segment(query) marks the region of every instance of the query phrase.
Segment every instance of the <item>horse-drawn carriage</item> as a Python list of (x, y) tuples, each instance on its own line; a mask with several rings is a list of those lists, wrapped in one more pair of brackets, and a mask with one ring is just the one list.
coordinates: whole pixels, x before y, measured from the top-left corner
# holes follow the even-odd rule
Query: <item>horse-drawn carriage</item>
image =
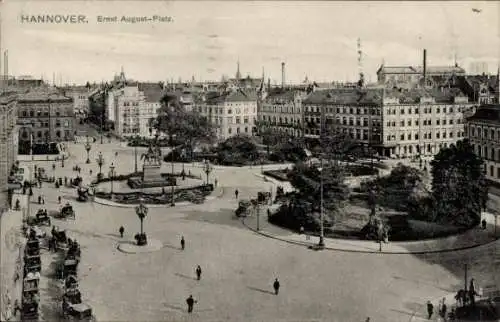
[(262, 192), (258, 192), (257, 199), (260, 204), (266, 204), (270, 201), (272, 196), (271, 193), (272, 192), (264, 191), (260, 191)]
[(55, 217), (58, 218), (63, 219), (70, 218), (75, 219), (75, 212), (72, 206), (68, 203), (65, 204), (60, 210)]
[(251, 201), (247, 200), (242, 200), (240, 201), (239, 202), (238, 207), (235, 211), (235, 215), (238, 217), (246, 217), (246, 216), (250, 215), (252, 209), (252, 205)]
[(40, 255), (29, 255), (25, 254), (24, 259), (24, 276), (26, 277), (29, 273), (33, 273), (40, 272), (41, 270), (41, 260)]
[(35, 217), (29, 217), (28, 220), (28, 225), (32, 226), (37, 225), (45, 225), (49, 226), (51, 225), (51, 221), (46, 210), (42, 209), (39, 209), (36, 214)]
[(51, 232), (54, 244), (53, 247), (57, 250), (61, 249), (64, 250), (68, 248), (68, 238), (65, 231), (58, 231), (54, 226)]
[(31, 297), (23, 297), (21, 309), (21, 321), (37, 321), (39, 316), (38, 308), (39, 304), (39, 299), (38, 295), (34, 295)]
[(77, 200), (83, 202), (84, 202), (88, 201), (89, 197), (89, 188), (87, 187), (78, 187), (77, 191), (78, 195), (78, 196)]
[(92, 308), (88, 305), (84, 303), (80, 303), (78, 304), (68, 305), (66, 309), (62, 311), (64, 312), (63, 313), (65, 320), (74, 321), (96, 321), (94, 314), (93, 316)]
[(24, 250), (26, 255), (31, 256), (35, 256), (40, 255), (40, 243), (38, 238), (34, 238), (32, 239), (28, 239)]
[(39, 283), (40, 277), (40, 273), (38, 272), (29, 272), (23, 280), (23, 298), (31, 298), (37, 295), (38, 295)]
[(64, 278), (65, 278), (71, 275), (72, 276), (77, 276), (77, 272), (78, 262), (76, 259), (65, 259), (61, 269), (61, 277)]
[(75, 241), (73, 241), (70, 239), (68, 239), (68, 249), (66, 253), (65, 259), (73, 259), (77, 261), (78, 263), (80, 260), (81, 252), (79, 244)]

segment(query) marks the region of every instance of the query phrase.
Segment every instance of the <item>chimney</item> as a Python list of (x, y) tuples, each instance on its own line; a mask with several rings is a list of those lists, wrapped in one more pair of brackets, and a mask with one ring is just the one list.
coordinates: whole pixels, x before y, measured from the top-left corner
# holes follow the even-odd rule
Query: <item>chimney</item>
[(425, 48), (423, 51), (423, 75), (424, 85), (425, 85), (427, 69), (427, 52)]
[(7, 87), (9, 84), (9, 80), (8, 63), (8, 50), (5, 50), (4, 53), (4, 76), (5, 74), (4, 80)]
[(282, 75), (282, 88), (286, 87), (285, 86), (285, 63), (283, 62), (281, 63)]

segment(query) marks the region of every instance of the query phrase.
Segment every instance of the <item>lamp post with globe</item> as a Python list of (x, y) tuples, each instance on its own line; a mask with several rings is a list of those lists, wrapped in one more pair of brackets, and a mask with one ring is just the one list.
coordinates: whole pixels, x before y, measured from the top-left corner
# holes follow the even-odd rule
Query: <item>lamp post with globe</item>
[(114, 174), (115, 167), (113, 162), (109, 167), (110, 168), (109, 175), (109, 176), (111, 188), (110, 194), (111, 192), (111, 198), (113, 195), (113, 181), (115, 173)]
[(87, 142), (85, 144), (85, 149), (87, 153), (87, 157), (86, 164), (90, 164), (89, 151), (90, 153), (91, 148), (91, 144), (90, 144), (88, 136), (87, 137)]
[(140, 203), (135, 209), (136, 213), (140, 221), (140, 234), (136, 234), (135, 238), (138, 246), (142, 246), (147, 245), (147, 239), (146, 235), (143, 230), (143, 222), (148, 213), (148, 208), (143, 204), (143, 200), (141, 197), (140, 202)]
[(209, 160), (205, 160), (204, 167), (204, 172), (206, 173), (207, 179), (206, 185), (207, 184), (208, 186), (209, 182), (209, 174), (213, 171), (213, 167), (210, 163)]

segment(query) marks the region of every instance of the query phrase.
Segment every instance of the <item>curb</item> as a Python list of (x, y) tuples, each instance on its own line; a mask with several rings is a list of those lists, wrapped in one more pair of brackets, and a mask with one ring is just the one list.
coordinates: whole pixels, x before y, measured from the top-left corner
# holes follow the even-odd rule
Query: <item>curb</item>
[[(138, 205), (136, 204), (123, 204), (112, 202), (109, 201), (101, 198), (95, 197), (94, 197), (92, 202), (102, 205), (110, 207), (121, 208), (134, 208)], [(183, 201), (184, 202), (179, 202), (174, 205), (173, 207), (169, 205), (163, 204), (143, 204), (149, 208), (174, 208), (178, 206), (184, 206), (195, 205), (194, 203)], [(222, 197), (224, 193), (224, 188), (220, 187), (221, 192), (219, 195), (206, 197), (206, 201), (209, 201), (217, 199)]]
[[(331, 247), (325, 247), (326, 250), (342, 252), (353, 253), (373, 254), (396, 255), (414, 255), (425, 254), (446, 253), (451, 252), (471, 249), (491, 244), (500, 240), (500, 237), (496, 237), (492, 240), (488, 241), (484, 243), (454, 248), (443, 249), (437, 250), (421, 251), (393, 252), (381, 250), (383, 251), (356, 250)], [(265, 232), (259, 231), (249, 226), (245, 222), (244, 217), (241, 221), (244, 226), (248, 229), (262, 236), (285, 242), (291, 244), (310, 247), (317, 245), (314, 243), (301, 242), (278, 237)]]

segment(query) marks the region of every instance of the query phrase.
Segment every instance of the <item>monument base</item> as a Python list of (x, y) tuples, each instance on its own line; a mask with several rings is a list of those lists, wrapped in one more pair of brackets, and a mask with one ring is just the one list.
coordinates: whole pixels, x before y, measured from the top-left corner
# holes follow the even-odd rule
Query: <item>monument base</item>
[(159, 164), (148, 164), (143, 166), (143, 172), (142, 181), (144, 182), (157, 181), (161, 181), (162, 178), (161, 173), (161, 165)]

